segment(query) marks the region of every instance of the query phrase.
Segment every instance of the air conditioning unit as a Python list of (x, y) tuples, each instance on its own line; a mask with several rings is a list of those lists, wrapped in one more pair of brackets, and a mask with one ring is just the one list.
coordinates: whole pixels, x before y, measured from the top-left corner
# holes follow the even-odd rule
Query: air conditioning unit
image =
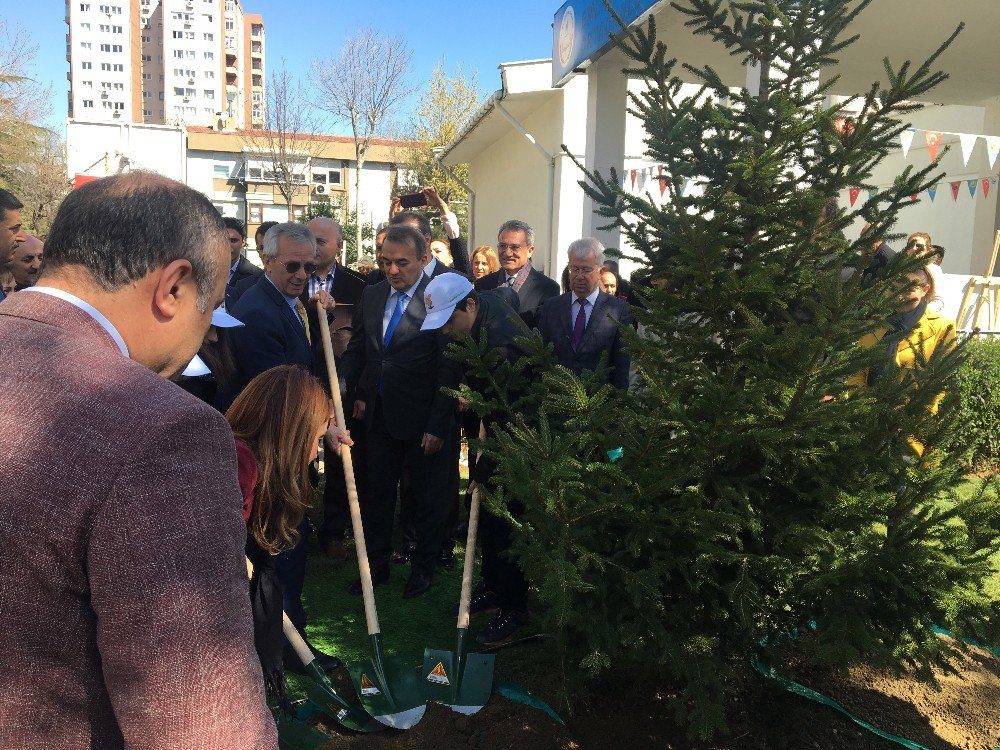
[(185, 29), (190, 29), (191, 27), (191, 23), (187, 21), (185, 21), (183, 25)]
[(188, 97), (183, 97), (182, 100), (182, 102), (188, 103), (190, 100), (190, 98)]
[(318, 184), (314, 186), (314, 193), (318, 195), (325, 195), (329, 193), (329, 186), (322, 184)]
[(101, 93), (101, 97), (102, 99), (106, 99), (110, 96), (109, 95), (107, 91), (102, 91)]
[(188, 84), (190, 85), (194, 85), (195, 83), (195, 79), (193, 78), (189, 78), (188, 80)]

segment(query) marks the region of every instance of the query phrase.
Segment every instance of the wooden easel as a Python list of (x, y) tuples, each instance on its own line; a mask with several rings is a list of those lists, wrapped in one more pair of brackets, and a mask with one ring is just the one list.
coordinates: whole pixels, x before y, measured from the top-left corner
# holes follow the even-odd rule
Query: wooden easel
[(991, 318), (988, 330), (996, 332), (1000, 321), (1000, 278), (992, 276), (993, 269), (1000, 253), (1000, 231), (997, 231), (992, 253), (989, 262), (983, 275), (969, 279), (956, 321), (956, 325), (963, 330), (962, 321), (974, 291), (979, 287), (979, 293), (968, 329), (973, 332), (980, 330), (977, 326), (984, 303), (989, 295), (991, 311)]

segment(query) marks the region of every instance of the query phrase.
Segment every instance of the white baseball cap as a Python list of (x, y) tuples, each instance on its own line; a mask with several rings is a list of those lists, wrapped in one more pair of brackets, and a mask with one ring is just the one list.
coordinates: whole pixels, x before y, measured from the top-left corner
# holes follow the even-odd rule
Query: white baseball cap
[[(243, 326), (244, 323), (233, 316), (225, 310), (224, 305), (213, 310), (211, 325), (221, 328), (229, 328)], [(186, 377), (198, 377), (211, 374), (211, 370), (199, 355), (196, 355), (181, 374)]]
[(465, 299), (474, 288), (473, 284), (463, 275), (457, 273), (447, 272), (433, 278), (424, 289), (424, 302), (427, 313), (420, 330), (437, 330), (446, 324), (452, 315), (457, 303)]

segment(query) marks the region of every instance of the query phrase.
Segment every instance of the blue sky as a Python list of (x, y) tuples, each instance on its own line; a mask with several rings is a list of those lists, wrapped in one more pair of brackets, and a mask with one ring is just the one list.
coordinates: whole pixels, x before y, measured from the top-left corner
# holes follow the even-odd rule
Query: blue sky
[[(313, 58), (334, 55), (348, 35), (366, 25), (405, 38), (413, 51), (412, 75), (415, 83), (422, 83), (440, 60), (449, 71), (461, 64), (467, 71), (478, 72), (478, 86), (484, 96), (500, 87), (498, 63), (510, 61), (551, 57), (551, 21), (562, 0), (507, 0), (489, 3), (466, 0), (433, 0), (411, 3), (371, 0), (349, 3), (338, 0), (243, 0), (246, 12), (263, 14), (267, 37), (267, 67), (273, 69), (283, 57), (291, 72), (305, 76)], [(66, 115), (66, 77), (64, 3), (59, 0), (0, 0), (0, 15), (12, 28), (20, 28), (26, 39), (39, 48), (33, 72), (38, 79), (52, 84), (53, 111), (48, 123), (62, 133)]]

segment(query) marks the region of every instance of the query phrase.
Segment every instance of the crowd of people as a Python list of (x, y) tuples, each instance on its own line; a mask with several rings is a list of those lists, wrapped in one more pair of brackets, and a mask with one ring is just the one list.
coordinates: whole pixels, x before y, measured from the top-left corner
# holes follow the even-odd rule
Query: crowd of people
[[(22, 231), (18, 198), (0, 189), (0, 268), (15, 279), (0, 295), (0, 420), (0, 527), (9, 562), (0, 571), (0, 611), (8, 636), (3, 665), (22, 685), (1, 698), (0, 738), (5, 746), (83, 747), (275, 747), (275, 726), (265, 706), (265, 688), (281, 693), (284, 670), (303, 667), (281, 636), (282, 610), (305, 638), (308, 620), (302, 594), (309, 548), (344, 562), (351, 533), (347, 486), (337, 454), (352, 451), (373, 584), (380, 586), (403, 564), (410, 566), (402, 597), (417, 598), (432, 588), (437, 567), (451, 567), (462, 507), (459, 465), (463, 440), (504, 427), (505, 414), (475, 415), (451, 392), (464, 382), (477, 391), (485, 386), (445, 352), (449, 341), (469, 334), (510, 362), (526, 355), (518, 341), (535, 328), (562, 365), (576, 374), (598, 370), (618, 389), (633, 386), (623, 332), (633, 325), (631, 288), (598, 239), (581, 238), (569, 244), (561, 286), (532, 265), (536, 237), (530, 224), (514, 218), (498, 227), (496, 245), (468, 249), (457, 220), (433, 186), (421, 190), (425, 203), (439, 214), (446, 239), (435, 239), (426, 215), (393, 203), (390, 222), (376, 236), (376, 267), (362, 273), (341, 264), (342, 228), (333, 219), (261, 224), (255, 239), (263, 269), (246, 259), (247, 231), (238, 220), (221, 217), (204, 195), (151, 173), (134, 173), (99, 179), (76, 190), (63, 201), (44, 245)], [(469, 614), (492, 616), (477, 638), (485, 647), (507, 643), (529, 622), (526, 578), (508, 551), (512, 532), (506, 519), (487, 511), (481, 519), (482, 577), (474, 592)], [(909, 368), (954, 338), (954, 324), (932, 309), (936, 271), (920, 268), (885, 329), (861, 344), (886, 347), (886, 362)], [(314, 530), (306, 513), (319, 479), (317, 456), (323, 443), (323, 522)], [(495, 465), (486, 457), (470, 463), (470, 488), (492, 483)], [(327, 372), (320, 315), (328, 322), (339, 383)], [(906, 252), (939, 259), (926, 233), (910, 236)], [(343, 393), (347, 424), (335, 424), (330, 408), (331, 386)], [(870, 273), (877, 275), (892, 256), (885, 246), (872, 248)], [(336, 670), (340, 660), (311, 646), (322, 669)], [(225, 697), (208, 712), (202, 702), (225, 685)], [(880, 376), (882, 369), (859, 376), (864, 383)], [(248, 585), (244, 554), (254, 569)]]

